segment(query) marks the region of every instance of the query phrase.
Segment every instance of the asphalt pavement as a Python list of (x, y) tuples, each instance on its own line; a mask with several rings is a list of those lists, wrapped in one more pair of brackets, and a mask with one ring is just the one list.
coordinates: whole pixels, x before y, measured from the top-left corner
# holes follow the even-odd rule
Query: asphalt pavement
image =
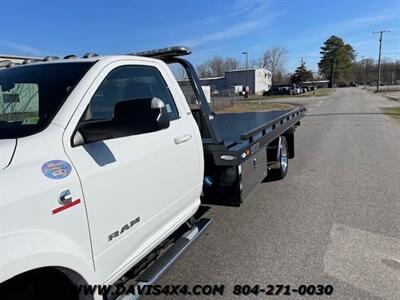
[[(248, 299), (235, 296), (231, 292), (235, 284), (259, 285), (264, 288), (269, 284), (289, 285), (293, 288), (302, 285), (332, 285), (334, 290), (329, 299), (400, 299), (400, 123), (381, 112), (381, 108), (400, 104), (357, 88), (338, 89), (329, 97), (292, 100), (307, 105), (309, 111), (296, 132), (296, 157), (289, 162), (289, 171), (285, 180), (261, 183), (240, 208), (211, 206), (205, 216), (215, 220), (208, 230), (159, 280), (158, 284), (225, 284), (225, 299)], [(194, 299), (211, 299), (208, 295)], [(250, 299), (266, 299), (263, 295)], [(290, 298), (297, 299), (299, 295), (293, 294)], [(271, 296), (274, 300), (280, 297)]]

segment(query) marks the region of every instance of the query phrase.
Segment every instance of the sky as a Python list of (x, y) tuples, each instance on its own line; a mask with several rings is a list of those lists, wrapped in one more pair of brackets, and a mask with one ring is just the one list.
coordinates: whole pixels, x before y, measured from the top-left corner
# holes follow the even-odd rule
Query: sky
[(353, 46), (360, 60), (362, 56), (377, 59), (380, 37), (373, 31), (386, 30), (392, 31), (384, 34), (383, 57), (393, 59), (400, 59), (400, 0), (237, 0), (147, 0), (82, 1), (72, 0), (66, 1), (48, 0), (36, 1), (0, 0), (1, 15), (0, 20), (0, 54), (9, 54), (38, 56), (75, 54), (82, 55), (87, 52), (95, 52), (101, 54), (119, 54), (174, 45), (183, 45), (191, 47), (192, 53), (189, 59), (195, 64), (201, 63), (214, 56), (233, 57), (243, 63), (244, 59), (243, 50), (248, 52), (249, 60), (258, 59), (267, 48), (275, 46), (285, 46), (288, 50), (286, 70), (291, 73), (299, 65), (302, 58), (310, 69), (316, 71), (320, 56), (319, 51), (324, 41), (332, 35), (337, 35)]

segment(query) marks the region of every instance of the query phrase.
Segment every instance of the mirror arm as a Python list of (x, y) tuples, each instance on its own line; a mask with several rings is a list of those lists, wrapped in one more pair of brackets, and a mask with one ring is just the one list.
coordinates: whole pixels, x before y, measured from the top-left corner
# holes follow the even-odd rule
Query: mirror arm
[(72, 147), (75, 147), (80, 146), (85, 144), (85, 140), (78, 127), (74, 133), (72, 137), (71, 143)]

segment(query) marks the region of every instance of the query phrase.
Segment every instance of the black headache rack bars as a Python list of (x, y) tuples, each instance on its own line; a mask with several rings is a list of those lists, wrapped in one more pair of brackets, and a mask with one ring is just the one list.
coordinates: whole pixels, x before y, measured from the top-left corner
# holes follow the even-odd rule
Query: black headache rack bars
[[(203, 138), (203, 145), (205, 154), (212, 155), (216, 164), (221, 165), (237, 165), (246, 160), (260, 149), (285, 132), (300, 124), (300, 120), (305, 114), (306, 109), (303, 107), (294, 109), (288, 112), (284, 112), (279, 117), (272, 120), (241, 134), (240, 140), (229, 142), (224, 140), (223, 136), (216, 128), (215, 124), (217, 116), (211, 111), (202, 88), (201, 83), (193, 66), (188, 60), (178, 57), (191, 54), (191, 50), (183, 46), (175, 46), (171, 47), (163, 48), (148, 51), (136, 52), (127, 55), (141, 56), (155, 58), (162, 60), (167, 64), (176, 63), (180, 64), (185, 70), (191, 85), (199, 106), (202, 121), (210, 138)], [(251, 153), (244, 157), (243, 153)], [(229, 160), (223, 159), (229, 156)]]
[(208, 104), (202, 88), (201, 87), (201, 83), (197, 76), (197, 74), (192, 64), (188, 61), (186, 59), (178, 58), (178, 56), (183, 56), (191, 54), (191, 50), (189, 48), (182, 46), (174, 46), (172, 47), (162, 48), (154, 50), (132, 53), (128, 55), (141, 56), (155, 58), (163, 60), (167, 64), (173, 63), (177, 63), (181, 65), (185, 70), (192, 87), (200, 109), (202, 118), (205, 124), (206, 129), (210, 136), (211, 141), (210, 142), (214, 144), (221, 144), (223, 141), (219, 135), (213, 123), (214, 115), (210, 108)]

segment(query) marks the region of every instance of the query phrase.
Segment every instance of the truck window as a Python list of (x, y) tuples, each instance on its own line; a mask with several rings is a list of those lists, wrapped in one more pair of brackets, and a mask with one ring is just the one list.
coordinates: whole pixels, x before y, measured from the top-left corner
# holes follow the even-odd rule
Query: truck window
[(51, 121), (75, 86), (81, 79), (94, 62), (69, 62), (67, 63), (35, 64), (24, 65), (0, 70), (0, 139), (17, 138), (33, 134), (45, 128)]
[(171, 121), (180, 118), (174, 101), (167, 85), (159, 71), (155, 67), (145, 66), (124, 66), (117, 68), (110, 73), (101, 84), (95, 93), (83, 116), (81, 121), (87, 122), (90, 121), (111, 120), (113, 116), (115, 105), (120, 102), (130, 100), (130, 101), (139, 100), (157, 97), (163, 100), (166, 106), (167, 111)]

